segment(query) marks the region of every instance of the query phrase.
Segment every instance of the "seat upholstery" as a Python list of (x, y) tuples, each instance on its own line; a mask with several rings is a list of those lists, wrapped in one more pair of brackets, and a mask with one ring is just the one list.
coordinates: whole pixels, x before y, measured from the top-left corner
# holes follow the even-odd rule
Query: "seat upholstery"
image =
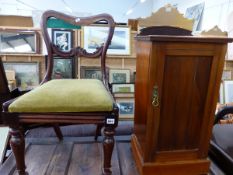
[(109, 93), (106, 89), (103, 84), (100, 80), (90, 79), (77, 79), (79, 80), (71, 79), (62, 79), (58, 80), (52, 80), (46, 83), (19, 98), (12, 103), (9, 107), (9, 112), (28, 112), (32, 113), (37, 112), (85, 112), (108, 111), (112, 111), (114, 102)]

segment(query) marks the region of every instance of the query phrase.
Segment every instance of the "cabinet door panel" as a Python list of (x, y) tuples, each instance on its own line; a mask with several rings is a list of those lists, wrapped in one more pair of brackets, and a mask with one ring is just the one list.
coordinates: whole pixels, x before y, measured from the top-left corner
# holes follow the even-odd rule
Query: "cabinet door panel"
[(165, 56), (164, 75), (162, 88), (161, 103), (160, 124), (158, 138), (159, 141), (158, 146), (159, 151), (179, 150), (186, 149), (194, 149), (198, 147), (199, 140), (201, 132), (200, 128), (202, 121), (207, 94), (208, 87), (212, 61), (212, 57), (184, 56)]

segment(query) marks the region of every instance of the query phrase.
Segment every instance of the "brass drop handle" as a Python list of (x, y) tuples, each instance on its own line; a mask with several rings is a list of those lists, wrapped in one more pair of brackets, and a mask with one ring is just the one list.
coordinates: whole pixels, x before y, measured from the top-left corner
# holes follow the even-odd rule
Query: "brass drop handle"
[(159, 97), (158, 90), (158, 86), (154, 86), (153, 89), (152, 100), (152, 104), (154, 107), (158, 107), (159, 105)]

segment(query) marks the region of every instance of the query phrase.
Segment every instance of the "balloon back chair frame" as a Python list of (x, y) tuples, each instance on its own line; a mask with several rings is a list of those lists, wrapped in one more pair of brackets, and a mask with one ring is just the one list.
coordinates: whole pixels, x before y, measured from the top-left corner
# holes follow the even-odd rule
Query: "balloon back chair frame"
[[(109, 87), (108, 79), (107, 79), (105, 63), (107, 49), (111, 42), (112, 37), (114, 32), (115, 24), (114, 20), (110, 15), (106, 14), (102, 14), (94, 16), (88, 17), (79, 17), (71, 16), (58, 12), (49, 10), (43, 13), (41, 23), (41, 28), (44, 39), (47, 49), (48, 53), (48, 57), (46, 74), (40, 85), (41, 86), (50, 82), (52, 76), (53, 68), (53, 56), (59, 56), (64, 58), (71, 57), (84, 57), (96, 59), (101, 59), (102, 85), (103, 83), (104, 88), (109, 94), (113, 102), (111, 111), (71, 112), (15, 112), (9, 111), (9, 106), (14, 103), (15, 99), (8, 101), (3, 104), (3, 119), (4, 123), (10, 127), (10, 133), (11, 137), (10, 144), (16, 159), (16, 167), (19, 175), (24, 175), (29, 174), (26, 172), (25, 159), (25, 141), (24, 136), (21, 131), (21, 129), (24, 125), (31, 124), (47, 124), (56, 123), (61, 125), (64, 124), (95, 124), (104, 126), (103, 153), (103, 163), (102, 174), (111, 174), (111, 160), (114, 144), (114, 137), (115, 129), (118, 124), (118, 112), (119, 110), (110, 92)], [(84, 25), (87, 26), (99, 21), (106, 21), (109, 28), (108, 35), (106, 42), (96, 49), (96, 51), (92, 53), (87, 52), (86, 50), (78, 46), (71, 49), (70, 51), (66, 52), (59, 50), (59, 48), (52, 43), (48, 33), (47, 26), (47, 22), (51, 17), (63, 20), (71, 24), (80, 26)]]

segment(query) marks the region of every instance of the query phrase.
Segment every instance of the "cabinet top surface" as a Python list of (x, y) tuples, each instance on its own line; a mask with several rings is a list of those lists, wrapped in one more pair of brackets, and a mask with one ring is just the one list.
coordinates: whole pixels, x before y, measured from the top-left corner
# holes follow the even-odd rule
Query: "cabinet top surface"
[(210, 36), (183, 36), (165, 35), (147, 35), (141, 36), (139, 35), (135, 37), (136, 40), (147, 41), (157, 41), (174, 42), (193, 42), (210, 43), (226, 43), (233, 42), (233, 38), (222, 37)]

